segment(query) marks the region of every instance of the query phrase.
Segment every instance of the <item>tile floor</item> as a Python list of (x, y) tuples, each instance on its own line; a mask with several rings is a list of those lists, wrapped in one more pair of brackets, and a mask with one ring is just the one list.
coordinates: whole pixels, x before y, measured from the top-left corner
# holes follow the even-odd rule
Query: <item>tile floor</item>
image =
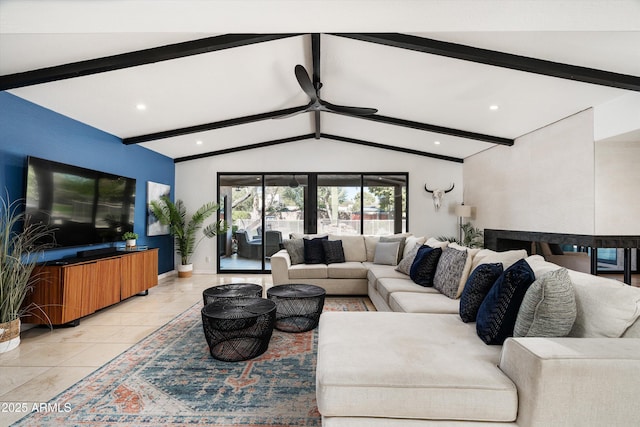
[(26, 403), (30, 409), (34, 403), (45, 403), (124, 351), (202, 299), (202, 290), (217, 284), (246, 282), (260, 284), (265, 288), (271, 286), (271, 275), (196, 275), (188, 279), (179, 279), (175, 276), (164, 279), (145, 296), (136, 296), (84, 318), (77, 327), (59, 327), (52, 330), (42, 327), (28, 329), (21, 334), (21, 342), (18, 348), (0, 355), (0, 427), (7, 426), (26, 415), (15, 411), (15, 403)]

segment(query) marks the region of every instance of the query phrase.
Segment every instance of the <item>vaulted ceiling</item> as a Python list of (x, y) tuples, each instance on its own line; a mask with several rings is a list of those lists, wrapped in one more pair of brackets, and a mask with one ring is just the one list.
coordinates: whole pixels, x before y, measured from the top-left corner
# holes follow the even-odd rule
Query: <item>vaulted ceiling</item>
[[(478, 4), (494, 7), (512, 2), (425, 1), (265, 2), (186, 1), (176, 2), (155, 1), (162, 13), (154, 14), (153, 5), (146, 0), (123, 2), (87, 2), (51, 1), (48, 8), (34, 1), (0, 1), (0, 88), (16, 95), (122, 138), (124, 144), (138, 144), (180, 161), (302, 139), (326, 138), (457, 161), (497, 144), (512, 144), (515, 138), (576, 113), (640, 90), (640, 4), (626, 1), (624, 10), (601, 9), (597, 1), (579, 19), (543, 24), (543, 10), (536, 16), (534, 2), (521, 2), (534, 24), (521, 24), (522, 31), (492, 22), (506, 16), (486, 15), (486, 29), (463, 17), (466, 29), (455, 21), (455, 7), (468, 7), (470, 14)], [(320, 98), (334, 104), (377, 108), (377, 114), (370, 116), (316, 112), (290, 114), (304, 109), (310, 101), (293, 74), (296, 63), (304, 66), (315, 82), (321, 82)], [(149, 19), (156, 22), (133, 32), (130, 20), (115, 20), (113, 14), (125, 4), (131, 21)], [(450, 31), (443, 31), (441, 22), (416, 22), (414, 14), (436, 13), (451, 20)], [(248, 8), (244, 19), (224, 15), (238, 10), (238, 2)], [(212, 4), (217, 6), (209, 27), (198, 17), (211, 11)], [(567, 7), (564, 1), (540, 2), (550, 9), (552, 2), (562, 14)], [(363, 19), (344, 22), (338, 10)], [(513, 9), (509, 17), (516, 22), (523, 17)], [(194, 31), (185, 31), (185, 21), (190, 21)], [(319, 8), (314, 22), (307, 14)], [(269, 22), (260, 21), (260, 13), (269, 15)], [(359, 7), (360, 15), (345, 6)]]

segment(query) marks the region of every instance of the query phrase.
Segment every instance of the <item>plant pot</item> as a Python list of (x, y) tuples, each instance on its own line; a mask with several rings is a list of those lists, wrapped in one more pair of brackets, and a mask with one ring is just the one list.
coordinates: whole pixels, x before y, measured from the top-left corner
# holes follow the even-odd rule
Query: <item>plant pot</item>
[(185, 265), (180, 264), (177, 268), (178, 272), (178, 277), (181, 278), (188, 278), (192, 276), (193, 266), (193, 264), (189, 264)]
[(136, 246), (136, 239), (129, 239), (127, 240), (126, 241), (126, 247), (128, 248), (132, 248)]
[(9, 322), (4, 323), (0, 323), (0, 353), (7, 352), (17, 348), (20, 342), (20, 319), (16, 319)]

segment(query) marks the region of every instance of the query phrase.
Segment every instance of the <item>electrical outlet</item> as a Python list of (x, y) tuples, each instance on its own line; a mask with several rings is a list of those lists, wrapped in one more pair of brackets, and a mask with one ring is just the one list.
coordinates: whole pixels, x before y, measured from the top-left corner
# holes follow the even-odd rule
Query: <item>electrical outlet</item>
[(206, 256), (205, 258), (205, 262), (208, 263), (212, 262), (211, 261), (209, 256)]

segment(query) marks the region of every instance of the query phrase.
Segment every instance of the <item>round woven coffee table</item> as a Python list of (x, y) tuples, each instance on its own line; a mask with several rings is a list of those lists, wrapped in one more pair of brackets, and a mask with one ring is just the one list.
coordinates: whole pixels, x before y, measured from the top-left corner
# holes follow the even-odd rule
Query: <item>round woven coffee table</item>
[(209, 346), (211, 356), (216, 359), (224, 361), (238, 361), (247, 360), (259, 356), (267, 350), (276, 320), (276, 303), (260, 298), (245, 298), (236, 300), (231, 299), (227, 300), (223, 299), (206, 305), (201, 311), (203, 327), (206, 340)]
[(323, 288), (314, 285), (300, 284), (287, 284), (285, 285), (277, 285), (267, 290), (267, 298), (276, 303), (277, 307), (275, 328), (285, 332), (305, 332), (314, 329), (318, 324), (319, 318), (323, 308), (326, 292)]
[(250, 283), (235, 283), (233, 284), (226, 284), (208, 288), (203, 291), (203, 299), (204, 305), (215, 302), (221, 299), (232, 299), (236, 300), (248, 297), (252, 297), (261, 298), (262, 296), (263, 289), (261, 285)]

